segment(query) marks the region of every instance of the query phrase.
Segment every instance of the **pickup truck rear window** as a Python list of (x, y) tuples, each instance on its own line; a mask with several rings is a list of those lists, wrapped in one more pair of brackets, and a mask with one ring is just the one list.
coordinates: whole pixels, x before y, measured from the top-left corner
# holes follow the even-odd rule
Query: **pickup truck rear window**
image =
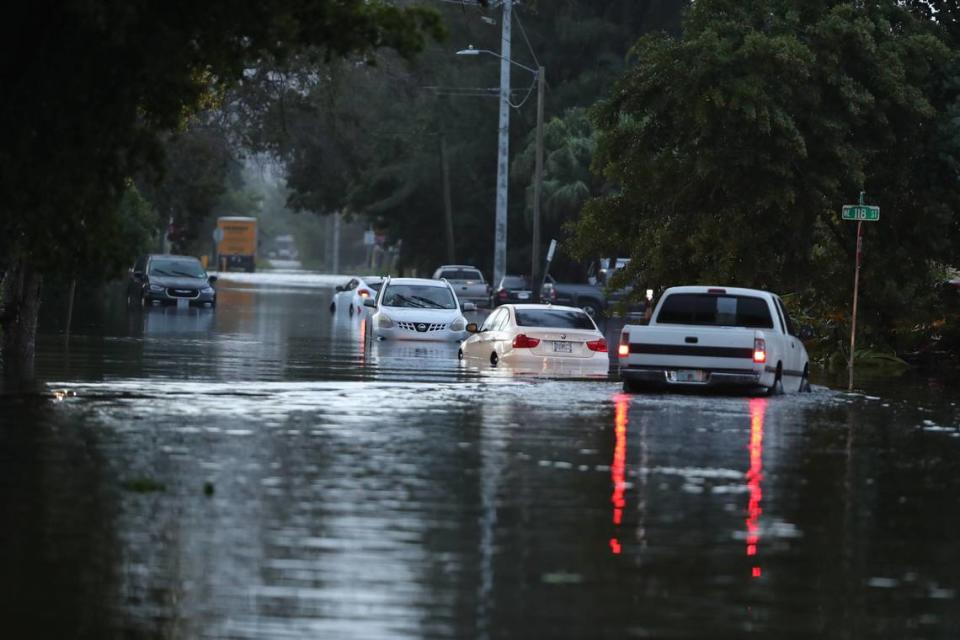
[(716, 326), (733, 326), (753, 328), (773, 328), (774, 324), (766, 300), (757, 297), (704, 294), (675, 293), (668, 296), (664, 301), (656, 319), (657, 324), (682, 324)]
[(448, 280), (463, 281), (472, 281), (483, 282), (483, 276), (479, 271), (473, 270), (445, 270), (441, 272), (440, 277)]
[(572, 329), (595, 330), (595, 326), (590, 318), (585, 312), (570, 310), (555, 310), (517, 309), (515, 312), (516, 324), (521, 327), (557, 328)]

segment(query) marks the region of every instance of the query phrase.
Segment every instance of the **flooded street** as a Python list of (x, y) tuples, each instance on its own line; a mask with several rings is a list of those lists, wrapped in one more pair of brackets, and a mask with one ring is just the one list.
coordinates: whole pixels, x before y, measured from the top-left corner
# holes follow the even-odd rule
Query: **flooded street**
[(953, 382), (868, 380), (852, 395), (820, 383), (811, 394), (764, 398), (671, 394), (625, 395), (617, 379), (560, 378), (459, 363), (455, 344), (391, 344), (366, 341), (364, 319), (328, 311), (332, 287), (346, 278), (294, 273), (224, 274), (216, 310), (136, 309), (99, 301), (82, 302), (69, 344), (52, 330), (39, 339), (37, 373), (46, 382), (42, 395), (0, 395), (0, 603), (9, 638), (815, 638), (958, 638), (960, 627), (960, 397)]

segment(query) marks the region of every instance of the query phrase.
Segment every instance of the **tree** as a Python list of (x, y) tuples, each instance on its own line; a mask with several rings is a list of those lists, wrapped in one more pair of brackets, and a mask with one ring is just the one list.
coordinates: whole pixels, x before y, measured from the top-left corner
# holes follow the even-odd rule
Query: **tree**
[(575, 248), (584, 255), (600, 255), (626, 240), (634, 260), (613, 286), (630, 282), (655, 287), (684, 282), (725, 283), (813, 293), (839, 307), (848, 298), (855, 226), (839, 220), (839, 208), (865, 189), (870, 203), (882, 206), (883, 222), (870, 227), (861, 301), (873, 323), (887, 327), (925, 282), (932, 260), (945, 260), (956, 246), (949, 229), (956, 228), (958, 147), (942, 135), (956, 91), (943, 82), (956, 59), (938, 26), (891, 0), (862, 3), (838, 2), (699, 0), (688, 11), (681, 40), (659, 35), (643, 37), (632, 50), (634, 65), (593, 112), (601, 136), (595, 166), (618, 189), (587, 203), (575, 227)]
[(0, 103), (0, 253), (3, 257), (3, 355), (5, 371), (32, 362), (39, 292), (43, 273), (69, 273), (76, 268), (77, 247), (97, 245), (98, 237), (90, 230), (99, 228), (122, 196), (127, 179), (160, 159), (158, 133), (172, 130), (243, 75), (245, 70), (265, 56), (281, 59), (309, 48), (317, 58), (331, 58), (388, 46), (408, 56), (423, 48), (426, 38), (442, 34), (435, 11), (365, 0), (266, 0), (256, 3), (147, 1), (133, 4), (120, 0), (42, 0), (5, 13), (0, 35), (7, 47), (0, 64), (5, 96)]

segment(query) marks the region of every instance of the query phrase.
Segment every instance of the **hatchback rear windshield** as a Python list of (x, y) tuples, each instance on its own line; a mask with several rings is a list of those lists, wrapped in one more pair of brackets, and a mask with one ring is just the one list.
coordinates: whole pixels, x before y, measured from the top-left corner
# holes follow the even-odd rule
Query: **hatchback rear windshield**
[(517, 276), (505, 276), (501, 282), (501, 287), (507, 289), (521, 289), (529, 286), (525, 278)]
[(595, 330), (595, 326), (590, 318), (585, 312), (573, 310), (565, 310), (515, 309), (516, 322), (518, 326), (529, 327), (573, 329)]
[(464, 280), (483, 281), (483, 277), (480, 271), (468, 269), (460, 269), (456, 270), (445, 270), (441, 272), (440, 277), (450, 280)]
[(380, 289), (384, 281), (380, 280), (378, 281), (372, 281), (374, 282), (366, 281), (367, 287), (375, 292), (379, 292)]
[(432, 286), (397, 284), (390, 284), (384, 292), (382, 305), (392, 307), (451, 309), (456, 309), (456, 301), (450, 289), (445, 286)]
[(659, 324), (684, 324), (718, 326), (735, 326), (753, 328), (773, 328), (773, 322), (767, 302), (761, 298), (745, 296), (687, 293), (676, 293), (670, 295), (664, 300), (656, 320)]
[(188, 277), (201, 278), (207, 276), (199, 261), (160, 259), (155, 259), (150, 262), (149, 269), (149, 275), (165, 277)]

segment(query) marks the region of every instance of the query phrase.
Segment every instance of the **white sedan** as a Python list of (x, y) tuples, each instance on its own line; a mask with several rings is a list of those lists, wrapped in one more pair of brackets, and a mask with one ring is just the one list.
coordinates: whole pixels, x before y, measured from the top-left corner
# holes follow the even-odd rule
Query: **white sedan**
[(363, 310), (363, 299), (368, 298), (374, 298), (383, 282), (384, 278), (380, 277), (354, 277), (344, 284), (336, 287), (334, 296), (330, 306), (330, 311), (334, 312), (338, 310), (345, 311), (352, 315)]
[(532, 304), (506, 304), (490, 314), (479, 328), (471, 323), (467, 328), (472, 334), (461, 343), (459, 357), (474, 360), (484, 360), (493, 365), (500, 363), (542, 367), (557, 365), (568, 365), (605, 371), (609, 366), (607, 343), (591, 317), (582, 310), (573, 307)]

